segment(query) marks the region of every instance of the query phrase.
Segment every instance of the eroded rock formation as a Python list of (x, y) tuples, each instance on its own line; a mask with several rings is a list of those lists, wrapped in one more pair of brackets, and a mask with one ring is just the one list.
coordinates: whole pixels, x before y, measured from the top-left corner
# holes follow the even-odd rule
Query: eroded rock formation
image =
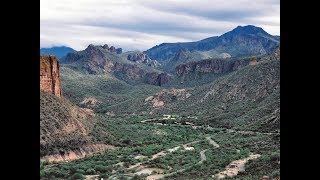
[(176, 66), (176, 75), (179, 77), (192, 73), (208, 73), (221, 74), (230, 72), (238, 69), (247, 65), (249, 65), (250, 61), (250, 59), (241, 59), (237, 60), (229, 61), (222, 59), (205, 59), (207, 60), (202, 60), (197, 62), (193, 62), (182, 64)]
[(59, 97), (61, 97), (62, 93), (61, 88), (60, 74), (59, 69), (59, 63), (56, 57), (51, 55), (40, 55), (40, 90), (53, 94)]

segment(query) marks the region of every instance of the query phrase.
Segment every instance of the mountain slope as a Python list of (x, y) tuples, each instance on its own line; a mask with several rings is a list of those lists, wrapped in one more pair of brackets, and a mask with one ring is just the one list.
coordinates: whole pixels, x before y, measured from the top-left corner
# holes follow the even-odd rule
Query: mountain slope
[[(246, 129), (264, 131), (279, 130), (280, 122), (280, 50), (278, 47), (274, 52), (265, 56), (257, 63), (243, 67), (229, 74), (220, 77), (211, 83), (187, 89), (169, 89), (170, 93), (163, 91), (146, 99), (146, 102), (153, 107), (151, 112), (160, 114), (169, 113), (178, 114), (188, 116), (196, 116), (200, 118), (192, 122), (199, 125), (207, 124), (216, 127), (236, 127), (240, 129)], [(187, 93), (189, 96), (182, 95)], [(180, 96), (185, 98), (179, 99)], [(159, 104), (162, 106), (154, 106)]]
[(59, 59), (63, 57), (69, 53), (72, 52), (76, 51), (75, 50), (69, 47), (64, 46), (60, 46), (60, 47), (43, 48), (40, 49), (40, 55), (54, 55)]
[(237, 56), (252, 55), (264, 54), (268, 53), (272, 49), (280, 43), (279, 37), (270, 35), (261, 28), (250, 25), (246, 26), (240, 26), (222, 35), (208, 38), (198, 41), (194, 42), (176, 43), (164, 43), (153, 47), (144, 52), (152, 59), (160, 61), (167, 60), (173, 57), (179, 50), (198, 51), (206, 51), (213, 50), (219, 53), (228, 53), (233, 57)]
[(89, 108), (97, 112), (108, 113), (106, 112), (114, 113), (117, 115), (121, 114), (120, 112), (124, 113), (132, 108), (137, 108), (131, 104), (136, 104), (139, 99), (142, 99), (146, 96), (156, 92), (160, 89), (160, 87), (151, 85), (131, 85), (127, 83), (116, 78), (109, 74), (88, 74), (71, 69), (67, 67), (61, 66), (61, 83), (64, 97), (68, 98), (73, 103), (81, 107)]
[(89, 45), (85, 50), (72, 53), (69, 53), (68, 55), (61, 59), (61, 63), (63, 63), (65, 67), (67, 67), (79, 72), (90, 74), (108, 74), (118, 79), (130, 84), (146, 84), (158, 85), (160, 86), (170, 80), (170, 76), (169, 75), (150, 66), (144, 63), (140, 63), (126, 59), (128, 57), (118, 53), (114, 47), (113, 50), (106, 45), (100, 46)]
[(89, 143), (92, 140), (87, 136), (94, 121), (93, 114), (89, 111), (87, 112), (77, 108), (69, 103), (66, 99), (57, 97), (51, 94), (45, 92), (41, 92), (40, 95), (40, 154), (41, 156), (64, 153), (71, 150), (71, 151), (78, 150), (82, 146)]

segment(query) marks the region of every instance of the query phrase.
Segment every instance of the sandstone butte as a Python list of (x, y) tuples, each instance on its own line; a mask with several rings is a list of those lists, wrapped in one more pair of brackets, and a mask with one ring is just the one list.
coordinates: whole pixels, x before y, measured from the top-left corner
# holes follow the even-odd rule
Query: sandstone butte
[(59, 97), (61, 97), (62, 96), (61, 85), (59, 67), (59, 63), (56, 57), (51, 55), (40, 55), (40, 90), (53, 94)]

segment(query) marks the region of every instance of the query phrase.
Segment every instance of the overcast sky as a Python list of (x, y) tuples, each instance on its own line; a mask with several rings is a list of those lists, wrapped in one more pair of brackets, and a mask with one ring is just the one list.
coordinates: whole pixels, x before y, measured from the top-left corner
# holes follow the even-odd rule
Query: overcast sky
[(90, 44), (101, 45), (106, 44), (121, 47), (125, 50), (146, 50), (155, 45), (165, 42), (181, 42), (201, 40), (208, 37), (220, 35), (231, 30), (239, 25), (247, 25), (249, 24), (261, 27), (270, 34), (275, 35), (280, 35), (280, 0), (40, 0), (40, 47), (46, 47), (59, 46), (63, 45), (71, 47), (77, 50), (81, 50), (85, 48)]

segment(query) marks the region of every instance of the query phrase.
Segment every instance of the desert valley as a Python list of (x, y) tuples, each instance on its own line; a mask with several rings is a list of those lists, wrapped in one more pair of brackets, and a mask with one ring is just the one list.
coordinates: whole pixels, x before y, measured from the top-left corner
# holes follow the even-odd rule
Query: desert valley
[(170, 43), (162, 43), (144, 51), (127, 51), (109, 44), (91, 44), (79, 52), (68, 47), (40, 50), (40, 179), (145, 179), (149, 180), (160, 179), (262, 179), (266, 180), (280, 179), (280, 36), (271, 35), (261, 28), (251, 25), (237, 27), (223, 34), (192, 42)]

